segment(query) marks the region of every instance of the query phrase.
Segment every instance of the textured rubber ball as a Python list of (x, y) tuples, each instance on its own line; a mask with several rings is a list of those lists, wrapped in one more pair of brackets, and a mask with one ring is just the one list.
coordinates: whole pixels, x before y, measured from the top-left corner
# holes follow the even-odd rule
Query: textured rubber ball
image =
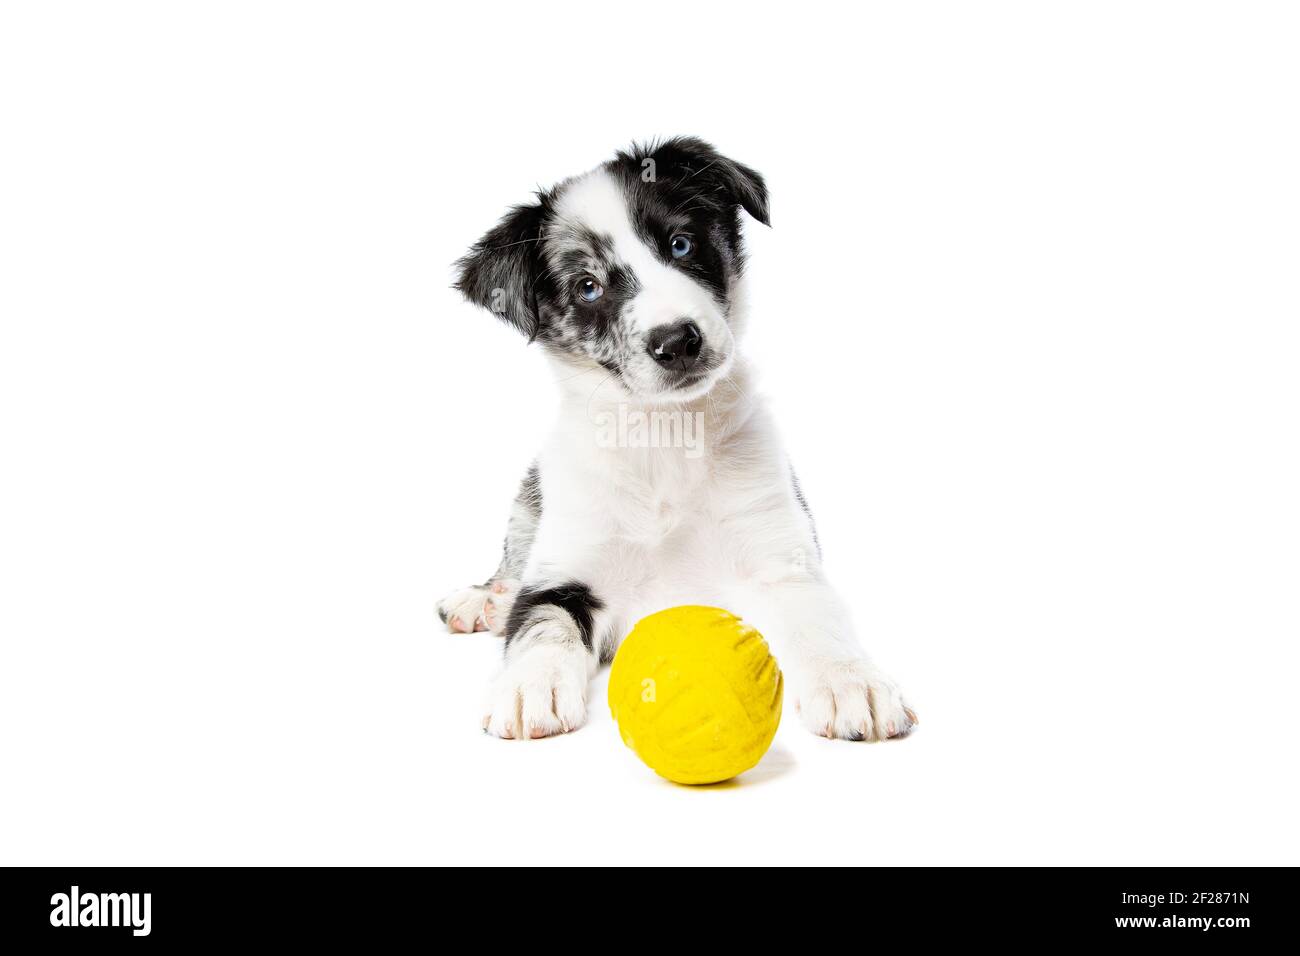
[(762, 635), (725, 609), (699, 606), (683, 606), (660, 611), (641, 620), (621, 644), (612, 666), (608, 688), (608, 703), (625, 744), (662, 777), (681, 784), (708, 784), (730, 779), (756, 765), (768, 749), (778, 728), (782, 710), (783, 676)]

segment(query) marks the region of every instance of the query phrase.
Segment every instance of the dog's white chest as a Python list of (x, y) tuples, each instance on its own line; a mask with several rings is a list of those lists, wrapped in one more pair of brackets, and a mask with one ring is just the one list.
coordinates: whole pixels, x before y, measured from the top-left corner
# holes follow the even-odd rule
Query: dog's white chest
[(674, 545), (691, 528), (710, 520), (707, 510), (708, 493), (698, 478), (665, 469), (654, 471), (639, 469), (628, 473), (617, 486), (621, 493), (611, 496), (608, 504), (617, 526), (617, 535), (627, 543), (654, 554)]

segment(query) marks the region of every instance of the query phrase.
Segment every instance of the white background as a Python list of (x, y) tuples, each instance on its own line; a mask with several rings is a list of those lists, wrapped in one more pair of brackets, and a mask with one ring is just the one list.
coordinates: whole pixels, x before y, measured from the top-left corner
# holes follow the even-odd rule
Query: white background
[[(0, 863), (745, 863), (1297, 864), (1296, 700), (1300, 537), (1297, 362), (1300, 309), (1300, 30), (1283, 4), (550, 4), (6, 4), (0, 17), (0, 628)], [(479, 733), (480, 697), (500, 654), (495, 638), (442, 634), (433, 601), (494, 569), (510, 497), (553, 407), (542, 356), (450, 291), (451, 261), (529, 190), (593, 166), (636, 137), (699, 134), (768, 177), (774, 229), (750, 223), (755, 306), (750, 345), (818, 521), (830, 574), (847, 594), (868, 647), (910, 692), (923, 721), (911, 739), (873, 746), (815, 739), (789, 713), (766, 760), (734, 786), (693, 790), (662, 783), (621, 746), (596, 682), (589, 726), (555, 741), (503, 742)]]

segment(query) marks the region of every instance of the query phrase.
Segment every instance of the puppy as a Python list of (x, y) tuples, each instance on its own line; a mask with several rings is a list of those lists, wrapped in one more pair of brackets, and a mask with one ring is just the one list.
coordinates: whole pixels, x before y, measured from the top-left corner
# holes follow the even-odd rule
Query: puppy
[(774, 648), (807, 728), (828, 737), (865, 741), (905, 735), (917, 721), (895, 684), (866, 657), (854, 634), (842, 601), (825, 579), (812, 518), (767, 411), (754, 393), (750, 372), (738, 349), (747, 311), (741, 212), (769, 225), (768, 195), (762, 176), (695, 138), (677, 138), (633, 149), (514, 208), (457, 263), (457, 287), (468, 300), (493, 312), (541, 349), (552, 364), (562, 397), (559, 420), (522, 482), (510, 514), (502, 563), (486, 584), (457, 591), (439, 602), (439, 614), (452, 632), (490, 631), (505, 638), (504, 666), (490, 691), (482, 726), (501, 738), (537, 738), (574, 730), (585, 721), (588, 682), (639, 618), (667, 607), (693, 603), (728, 608), (759, 628)]

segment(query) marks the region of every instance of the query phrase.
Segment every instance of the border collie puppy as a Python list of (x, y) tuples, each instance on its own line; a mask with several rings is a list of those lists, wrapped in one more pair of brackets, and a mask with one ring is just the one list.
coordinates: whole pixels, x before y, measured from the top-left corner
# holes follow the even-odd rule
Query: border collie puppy
[(767, 411), (754, 392), (750, 371), (738, 350), (747, 312), (740, 210), (769, 225), (768, 196), (762, 176), (695, 138), (677, 138), (633, 149), (512, 209), (457, 264), (457, 289), (537, 343), (553, 365), (562, 396), (559, 420), (524, 478), (510, 515), (502, 564), (486, 584), (454, 592), (439, 603), (439, 615), (452, 632), (492, 631), (505, 639), (504, 666), (489, 692), (482, 726), (501, 738), (535, 738), (571, 731), (585, 721), (589, 680), (640, 617), (671, 606), (693, 604), (728, 608), (759, 628), (774, 648), (807, 728), (823, 736), (868, 741), (906, 735), (917, 720), (894, 683), (868, 659), (855, 636), (843, 603), (825, 578), (811, 516)]

